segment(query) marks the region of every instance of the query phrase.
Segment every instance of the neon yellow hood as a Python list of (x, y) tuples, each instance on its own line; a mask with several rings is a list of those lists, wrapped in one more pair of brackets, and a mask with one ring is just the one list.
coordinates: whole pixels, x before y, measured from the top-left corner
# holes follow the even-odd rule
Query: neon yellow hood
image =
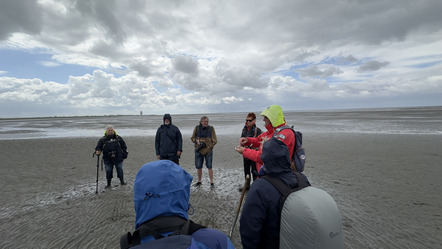
[(271, 105), (260, 114), (261, 116), (265, 116), (269, 119), (272, 124), (273, 127), (277, 127), (285, 123), (284, 114), (283, 116), (282, 108), (278, 105)]

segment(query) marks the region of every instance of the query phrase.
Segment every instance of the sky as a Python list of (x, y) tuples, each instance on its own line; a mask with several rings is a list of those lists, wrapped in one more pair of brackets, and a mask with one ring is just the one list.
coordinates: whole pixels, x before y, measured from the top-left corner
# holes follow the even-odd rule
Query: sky
[(442, 106), (442, 1), (438, 0), (250, 0), (219, 0), (215, 1), (179, 0), (172, 1), (126, 0), (0, 0), (0, 118), (27, 117), (106, 115), (173, 114), (189, 114), (260, 111), (275, 103), (287, 111), (423, 106)]

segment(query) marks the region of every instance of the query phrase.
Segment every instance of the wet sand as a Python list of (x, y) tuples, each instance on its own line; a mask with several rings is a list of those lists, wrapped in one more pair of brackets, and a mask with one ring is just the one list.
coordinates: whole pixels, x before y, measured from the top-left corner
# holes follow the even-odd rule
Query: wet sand
[[(10, 140), (0, 141), (0, 171), (2, 178), (0, 184), (2, 191), (0, 221), (1, 248), (119, 248), (119, 239), (121, 235), (134, 229), (133, 182), (138, 169), (147, 162), (155, 160), (153, 137), (123, 137), (129, 147), (129, 157), (124, 163), (124, 172), (128, 185), (120, 187), (118, 179), (114, 178), (111, 189), (105, 190), (105, 171), (99, 171), (99, 193), (95, 195), (97, 162), (92, 153), (98, 138), (73, 138)], [(440, 136), (422, 135), (393, 135), (304, 133), (304, 142), (308, 158), (305, 172), (312, 184), (327, 191), (336, 201), (341, 211), (347, 248), (442, 248), (441, 230), (442, 226), (442, 198), (440, 194), (442, 183), (442, 168), (440, 164), (442, 156), (442, 140)], [(191, 202), (195, 213), (189, 217), (196, 222), (229, 233), (233, 222), (240, 195), (237, 189), (243, 184), (242, 158), (233, 149), (239, 139), (234, 136), (218, 136), (219, 141), (214, 152), (214, 162), (215, 188), (211, 190), (206, 168), (204, 172), (202, 186), (191, 188)], [(193, 149), (189, 138), (185, 138), (181, 166), (196, 178)], [(232, 237), (235, 248), (242, 248), (237, 224)]]

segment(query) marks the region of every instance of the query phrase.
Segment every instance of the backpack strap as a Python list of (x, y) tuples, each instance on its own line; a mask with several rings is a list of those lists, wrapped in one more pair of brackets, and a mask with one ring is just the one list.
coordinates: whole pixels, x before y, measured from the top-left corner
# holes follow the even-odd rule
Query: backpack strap
[(281, 131), (285, 129), (292, 129), (292, 127), (286, 124), (287, 125), (284, 125), (278, 128), (274, 131), (274, 135), (275, 135)]
[(200, 229), (205, 227), (196, 223), (190, 220), (186, 220), (180, 217), (174, 216), (169, 217), (158, 217), (144, 223), (136, 230), (131, 234), (130, 232), (120, 237), (120, 247), (125, 249), (141, 244), (141, 238), (148, 236), (152, 236), (156, 239), (160, 239), (165, 237), (161, 234), (167, 232), (173, 232), (167, 236), (180, 235), (190, 235)]
[(191, 220), (189, 220), (189, 225), (187, 233), (183, 233), (183, 234), (187, 234), (190, 235), (199, 230), (199, 229), (206, 228), (205, 226), (195, 223)]
[(282, 195), (280, 199), (279, 206), (279, 214), (281, 214), (284, 202), (290, 193), (297, 191), (306, 187), (310, 186), (310, 185), (302, 174), (297, 172), (294, 172), (297, 179), (297, 187), (293, 188), (291, 188), (284, 182), (280, 179), (276, 177), (273, 177), (267, 174), (262, 177), (261, 178), (265, 179), (271, 183), (281, 194)]
[(178, 150), (178, 146), (172, 138), (168, 133), (165, 129), (164, 131), (164, 126), (162, 126), (162, 133), (163, 131), (166, 135), (173, 143), (177, 148)]
[(141, 239), (140, 235), (139, 230), (136, 230), (132, 235), (129, 231), (127, 234), (121, 236), (120, 239), (120, 248), (123, 249), (127, 249), (134, 246), (141, 244)]

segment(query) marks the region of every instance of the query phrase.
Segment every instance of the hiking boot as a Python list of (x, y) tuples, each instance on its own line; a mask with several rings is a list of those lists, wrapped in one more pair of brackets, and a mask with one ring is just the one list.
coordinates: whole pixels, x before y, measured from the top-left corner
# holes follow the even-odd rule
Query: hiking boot
[(111, 187), (111, 179), (107, 179), (107, 184), (105, 188), (106, 189), (107, 189)]
[[(248, 191), (250, 188), (250, 182), (249, 180), (245, 186), (246, 187), (246, 191)], [(242, 192), (244, 187), (242, 187), (238, 189), (240, 193), (241, 192)]]
[(128, 185), (124, 182), (123, 178), (120, 178), (120, 181), (121, 185)]
[(194, 187), (197, 187), (201, 185), (203, 183), (199, 182), (196, 182), (198, 183), (194, 184)]
[(211, 183), (210, 186), (212, 188), (214, 188), (214, 183)]

